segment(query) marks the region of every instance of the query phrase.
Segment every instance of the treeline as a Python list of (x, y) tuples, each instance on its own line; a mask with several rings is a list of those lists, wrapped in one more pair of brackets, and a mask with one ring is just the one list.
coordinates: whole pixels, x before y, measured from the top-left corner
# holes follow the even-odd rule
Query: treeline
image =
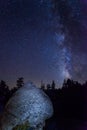
[[(83, 84), (81, 84), (76, 81), (70, 80), (72, 79), (66, 79), (68, 80), (64, 80), (64, 82), (62, 86), (62, 88), (57, 89), (57, 85), (56, 87), (55, 81), (52, 81), (52, 83), (46, 85), (42, 82), (41, 81), (41, 86), (40, 86), (43, 91), (49, 96), (52, 101), (54, 109), (54, 117), (57, 118), (67, 118), (80, 119), (84, 119), (84, 121), (87, 117), (87, 82), (86, 82)], [(0, 83), (0, 112), (2, 112), (4, 108), (4, 107), (7, 102), (11, 97), (19, 88), (23, 86), (24, 82), (24, 78), (23, 77), (19, 77), (21, 78), (18, 78), (16, 82), (16, 86), (14, 87), (10, 90), (8, 86), (5, 81), (1, 80)]]
[(44, 90), (52, 90), (56, 89), (56, 85), (54, 79), (51, 84), (47, 84), (46, 86), (43, 82), (44, 81), (41, 81), (41, 85), (40, 88)]
[(87, 81), (86, 83), (82, 85), (76, 81), (75, 81), (68, 79), (69, 80), (64, 80), (64, 82), (62, 88), (56, 89), (47, 89), (45, 90), (44, 88), (44, 90), (46, 93), (51, 99), (53, 103), (54, 109), (54, 115), (55, 117), (60, 119), (61, 118), (70, 118), (74, 119), (85, 120), (87, 117)]
[[(42, 81), (40, 86), (43, 91), (49, 96), (53, 104), (54, 109), (54, 113), (52, 117), (52, 118), (47, 121), (45, 126), (45, 130), (53, 130), (53, 129), (57, 130), (59, 129), (64, 130), (68, 130), (72, 129), (74, 130), (74, 128), (71, 129), (71, 127), (75, 126), (76, 122), (73, 123), (73, 121), (86, 121), (87, 119), (87, 82), (83, 83), (85, 84), (80, 84), (79, 82), (71, 80), (72, 79), (67, 79), (66, 81), (65, 79), (61, 88), (57, 88), (55, 81), (52, 81), (52, 83), (45, 85)], [(0, 112), (2, 112), (3, 111), (5, 106), (7, 102), (18, 89), (23, 86), (24, 82), (24, 80), (21, 76), (20, 78), (18, 78), (16, 82), (16, 86), (14, 87), (10, 90), (8, 86), (5, 81), (1, 80), (0, 83)], [(81, 124), (79, 123), (77, 123), (77, 124)]]
[(2, 112), (7, 102), (11, 97), (19, 88), (23, 86), (24, 82), (24, 81), (23, 77), (19, 77), (21, 78), (18, 78), (16, 82), (16, 86), (14, 87), (10, 90), (8, 85), (7, 85), (5, 81), (1, 80), (0, 83), (0, 114)]
[(81, 126), (85, 122), (87, 121), (87, 82), (86, 82), (83, 84), (81, 84), (76, 81), (75, 81), (68, 79), (69, 80), (64, 80), (64, 82), (62, 86), (62, 88), (58, 89), (52, 89), (52, 87), (49, 89), (43, 89), (46, 94), (51, 98), (53, 104), (54, 110), (54, 114), (51, 119), (47, 121), (45, 126), (45, 130), (54, 130), (52, 129), (59, 130), (81, 130), (86, 129), (83, 127), (86, 127), (87, 130), (87, 126)]

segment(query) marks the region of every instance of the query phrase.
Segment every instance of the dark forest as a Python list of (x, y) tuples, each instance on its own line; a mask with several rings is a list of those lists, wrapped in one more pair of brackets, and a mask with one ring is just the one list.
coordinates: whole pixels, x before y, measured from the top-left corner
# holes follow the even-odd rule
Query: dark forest
[[(56, 86), (55, 81), (51, 81), (53, 82), (51, 84), (43, 85), (45, 84), (41, 83), (40, 89), (42, 89), (50, 98), (53, 104), (54, 112), (53, 116), (49, 119), (46, 122), (46, 124), (44, 130), (63, 130), (71, 129), (71, 130), (76, 128), (77, 130), (78, 125), (80, 125), (87, 120), (87, 86), (87, 82), (83, 83), (85, 84), (81, 84), (77, 81), (74, 81), (70, 79), (66, 79), (68, 80), (64, 80), (62, 87), (62, 88), (57, 89)], [(2, 114), (3, 111), (5, 106), (8, 101), (17, 90), (21, 87), (23, 87), (24, 81), (25, 80), (21, 77), (17, 79), (16, 87), (15, 87), (10, 90), (5, 81), (1, 80), (0, 83), (0, 113)], [(81, 129), (81, 126), (80, 127)]]

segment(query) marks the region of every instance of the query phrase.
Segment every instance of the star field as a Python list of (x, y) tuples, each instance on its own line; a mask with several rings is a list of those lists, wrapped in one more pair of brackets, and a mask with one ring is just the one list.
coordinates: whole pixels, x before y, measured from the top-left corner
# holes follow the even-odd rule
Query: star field
[(87, 11), (86, 6), (87, 5), (86, 1), (72, 0), (47, 0), (49, 1), (43, 0), (1, 0), (0, 3), (0, 79), (6, 80), (9, 85), (10, 83), (10, 87), (14, 86), (17, 78), (23, 76), (26, 81), (31, 81), (35, 82), (39, 86), (42, 79), (46, 83), (52, 82), (50, 81), (53, 80), (60, 86), (65, 78), (71, 78), (78, 81), (83, 82), (86, 80), (87, 74), (87, 60), (86, 62), (87, 56), (87, 46), (86, 42), (87, 40), (86, 36), (87, 32), (87, 27), (86, 22), (87, 20), (86, 15)]

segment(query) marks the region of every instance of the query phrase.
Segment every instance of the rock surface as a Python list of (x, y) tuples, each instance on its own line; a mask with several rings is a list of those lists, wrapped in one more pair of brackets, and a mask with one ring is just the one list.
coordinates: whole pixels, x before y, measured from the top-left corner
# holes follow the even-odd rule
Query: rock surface
[(42, 90), (38, 88), (34, 85), (32, 83), (28, 83), (26, 84), (17, 91), (16, 92), (13, 96), (8, 102), (5, 108), (5, 111), (4, 111), (1, 123), (2, 123), (2, 129), (0, 130), (11, 130), (16, 126), (20, 124), (22, 124), (26, 122), (26, 121), (29, 122), (30, 126), (36, 129), (41, 130), (43, 127), (43, 125), (46, 119), (51, 117), (53, 113), (53, 107), (51, 102), (49, 98)]

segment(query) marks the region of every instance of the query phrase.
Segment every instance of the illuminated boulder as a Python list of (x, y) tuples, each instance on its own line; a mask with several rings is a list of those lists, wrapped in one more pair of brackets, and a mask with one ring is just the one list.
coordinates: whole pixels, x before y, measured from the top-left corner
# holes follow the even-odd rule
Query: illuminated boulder
[(2, 130), (14, 130), (12, 129), (18, 125), (24, 124), (24, 123), (28, 122), (30, 127), (34, 128), (36, 130), (42, 130), (43, 128), (43, 126), (45, 122), (45, 120), (51, 117), (53, 113), (53, 107), (51, 102), (49, 98), (42, 90), (38, 88), (34, 85), (31, 83), (27, 83), (29, 84), (26, 84), (17, 91), (16, 92), (13, 96), (8, 102), (5, 108), (5, 111), (4, 111), (1, 123), (2, 125)]

